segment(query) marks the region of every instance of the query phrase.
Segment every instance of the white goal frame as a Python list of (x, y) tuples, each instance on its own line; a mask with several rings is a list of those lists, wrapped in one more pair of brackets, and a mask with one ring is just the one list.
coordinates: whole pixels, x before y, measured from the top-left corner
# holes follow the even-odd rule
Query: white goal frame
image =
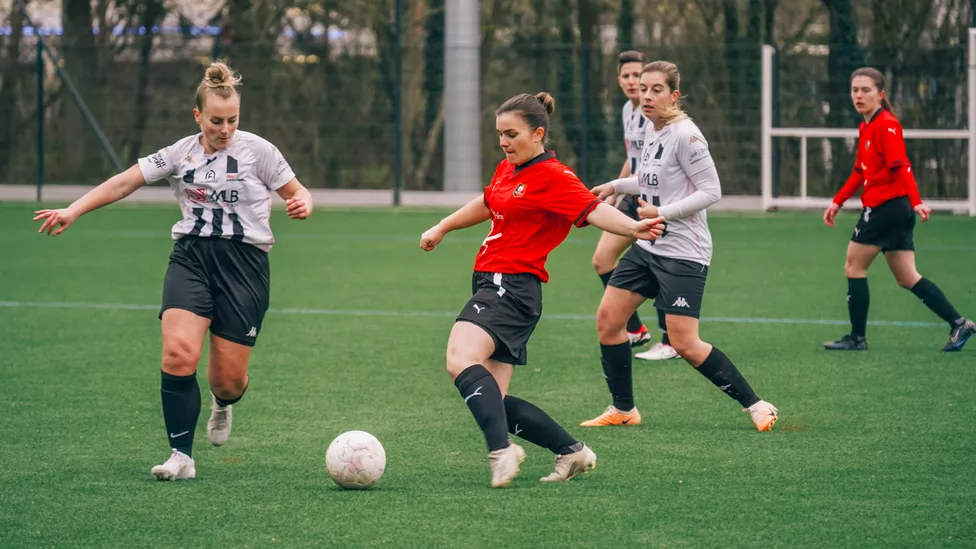
[[(772, 127), (773, 101), (773, 60), (776, 49), (769, 45), (762, 45), (762, 107), (761, 112), (762, 210), (827, 208), (833, 197), (809, 197), (807, 186), (807, 140), (825, 138), (857, 138), (859, 132), (855, 129)], [(943, 130), (939, 129), (904, 129), (905, 139), (946, 139), (967, 140), (968, 150), (968, 188), (966, 200), (926, 200), (925, 204), (935, 210), (951, 211), (976, 216), (976, 29), (970, 28), (968, 35), (968, 129)], [(800, 196), (773, 196), (773, 137), (800, 138)], [(848, 201), (848, 206), (860, 208), (854, 201)]]

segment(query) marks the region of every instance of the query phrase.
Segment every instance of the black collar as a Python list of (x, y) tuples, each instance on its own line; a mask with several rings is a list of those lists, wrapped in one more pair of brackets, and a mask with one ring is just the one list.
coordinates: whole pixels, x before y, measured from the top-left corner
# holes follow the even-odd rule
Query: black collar
[(886, 110), (884, 107), (880, 107), (868, 122), (869, 124), (872, 122)]
[(555, 158), (555, 153), (552, 151), (545, 151), (545, 152), (520, 165), (516, 166), (514, 173), (517, 173), (522, 170), (532, 166), (539, 163)]

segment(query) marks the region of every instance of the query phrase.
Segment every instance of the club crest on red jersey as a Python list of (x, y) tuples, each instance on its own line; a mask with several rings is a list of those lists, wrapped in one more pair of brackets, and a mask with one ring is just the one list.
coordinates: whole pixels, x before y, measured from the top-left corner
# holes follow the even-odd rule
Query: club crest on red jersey
[(523, 183), (519, 183), (513, 192), (513, 196), (517, 198), (522, 197), (525, 193), (526, 189), (526, 185)]

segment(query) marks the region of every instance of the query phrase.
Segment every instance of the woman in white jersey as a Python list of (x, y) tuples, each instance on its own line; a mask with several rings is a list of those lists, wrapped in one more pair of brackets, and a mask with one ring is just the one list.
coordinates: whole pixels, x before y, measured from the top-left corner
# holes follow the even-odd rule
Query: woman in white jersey
[(769, 431), (778, 418), (776, 407), (758, 398), (733, 363), (717, 348), (699, 338), (699, 318), (712, 247), (705, 209), (721, 198), (720, 181), (707, 144), (698, 127), (680, 108), (679, 74), (676, 65), (665, 61), (656, 61), (642, 68), (639, 87), (642, 112), (650, 121), (636, 175), (599, 186), (592, 190), (601, 198), (607, 199), (618, 193), (639, 195), (639, 216), (662, 216), (667, 228), (658, 241), (638, 242), (623, 256), (608, 285), (598, 311), (597, 320), (604, 374), (614, 402), (602, 415), (581, 424), (585, 426), (638, 425), (642, 418), (634, 404), (631, 367), (632, 358), (625, 328), (627, 319), (645, 299), (655, 299), (656, 307), (664, 311), (671, 343), (680, 356), (750, 413), (758, 431)]
[(224, 62), (211, 63), (196, 91), (194, 116), (201, 131), (142, 159), (124, 172), (109, 179), (64, 209), (38, 211), (35, 220), (45, 220), (39, 231), (59, 235), (81, 215), (120, 200), (147, 183), (168, 179), (184, 216), (171, 229), (175, 242), (164, 281), (160, 316), (163, 342), (161, 391), (163, 415), (172, 452), (169, 459), (151, 470), (159, 481), (195, 478), (195, 463), (191, 456), (194, 433), (202, 403), (195, 374), (207, 331), (211, 332), (208, 371), (212, 408), (206, 436), (216, 446), (226, 443), (231, 430), (232, 405), (241, 399), (247, 387), (249, 358), (269, 303), (270, 275), (267, 255), (274, 241), (269, 223), (272, 190), (286, 201), (287, 214), (294, 219), (305, 219), (312, 213), (312, 198), (278, 150), (260, 136), (237, 130), (240, 112), (239, 78)]
[[(628, 100), (622, 108), (622, 122), (625, 148), (627, 157), (618, 177), (625, 178), (635, 174), (643, 145), (644, 136), (648, 121), (641, 111), (639, 103), (639, 81), (646, 57), (638, 51), (623, 51), (618, 58), (618, 83)], [(607, 232), (603, 232), (592, 257), (593, 265), (605, 288), (608, 283), (622, 253), (635, 243), (635, 239)], [(678, 357), (669, 341), (666, 329), (665, 313), (657, 309), (658, 324), (662, 334), (662, 340), (643, 353), (638, 353), (635, 357), (647, 360), (664, 360)], [(647, 343), (653, 338), (636, 311), (627, 320), (626, 330), (631, 344), (634, 348)], [(618, 208), (632, 218), (638, 219), (636, 196), (621, 193), (615, 202)]]

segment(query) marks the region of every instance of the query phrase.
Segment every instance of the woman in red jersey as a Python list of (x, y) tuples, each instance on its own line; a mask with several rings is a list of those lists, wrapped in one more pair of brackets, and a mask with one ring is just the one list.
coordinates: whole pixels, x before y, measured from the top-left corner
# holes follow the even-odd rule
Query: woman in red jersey
[(916, 268), (913, 235), (916, 213), (924, 223), (932, 211), (922, 203), (907, 155), (901, 125), (892, 112), (891, 104), (886, 95), (884, 75), (874, 68), (864, 67), (853, 72), (851, 82), (851, 95), (855, 108), (865, 119), (859, 126), (858, 150), (853, 172), (824, 214), (824, 223), (833, 228), (835, 216), (844, 203), (860, 188), (863, 208), (847, 250), (845, 273), (848, 279), (848, 305), (852, 328), (851, 333), (836, 341), (826, 342), (823, 347), (828, 350), (867, 350), (866, 325), (870, 299), (866, 271), (880, 251), (899, 285), (910, 290), (928, 307), (950, 325), (950, 337), (942, 351), (960, 351), (976, 330), (976, 324), (959, 314), (936, 284), (919, 274)]
[(592, 224), (606, 231), (647, 240), (653, 240), (664, 231), (661, 218), (636, 220), (597, 199), (570, 170), (545, 149), (549, 119), (556, 103), (549, 94), (520, 94), (509, 99), (496, 110), (496, 128), (505, 156), (483, 194), (421, 235), (420, 247), (426, 251), (434, 250), (448, 232), (473, 226), (490, 219), (492, 226), (477, 255), (472, 282), (473, 294), (458, 316), (449, 338), (446, 360), (448, 372), (484, 434), (488, 446), (493, 488), (505, 487), (516, 477), (526, 452), (508, 439), (509, 432), (555, 453), (554, 472), (540, 480), (544, 482), (566, 481), (596, 466), (596, 454), (574, 438), (542, 410), (528, 402), (506, 394), (515, 364), (526, 365), (526, 345), (542, 314), (542, 285), (550, 278), (544, 266), (549, 253), (565, 239), (572, 227)]

